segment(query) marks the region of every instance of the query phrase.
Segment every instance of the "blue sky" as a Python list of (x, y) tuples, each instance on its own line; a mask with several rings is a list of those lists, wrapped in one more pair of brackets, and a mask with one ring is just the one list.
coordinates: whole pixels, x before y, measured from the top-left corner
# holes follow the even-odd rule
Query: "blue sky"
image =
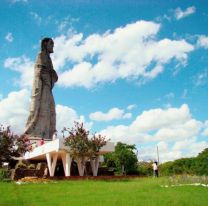
[(194, 156), (208, 146), (207, 136), (208, 132), (208, 65), (208, 26), (208, 3), (204, 1), (116, 1), (50, 1), (14, 0), (1, 0), (0, 19), (1, 23), (0, 38), (0, 122), (5, 125), (11, 125), (16, 134), (24, 131), (24, 126), (28, 115), (33, 73), (33, 65), (39, 50), (40, 39), (46, 36), (53, 37), (55, 44), (54, 52), (52, 59), (59, 76), (59, 81), (53, 91), (56, 103), (57, 119), (57, 128), (59, 132), (64, 126), (71, 127), (74, 120), (84, 121), (86, 127), (92, 131), (101, 133), (109, 138), (114, 142), (120, 141), (137, 145), (139, 158), (145, 160), (156, 158), (156, 146), (158, 145), (162, 161), (172, 160), (176, 158)]

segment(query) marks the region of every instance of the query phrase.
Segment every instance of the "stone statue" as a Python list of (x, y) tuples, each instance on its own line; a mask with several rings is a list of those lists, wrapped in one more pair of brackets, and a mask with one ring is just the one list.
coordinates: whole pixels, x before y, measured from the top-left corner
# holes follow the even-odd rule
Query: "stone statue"
[(54, 41), (50, 38), (44, 38), (41, 42), (41, 50), (37, 58), (34, 70), (34, 77), (33, 84), (31, 101), (30, 112), (26, 125), (25, 133), (32, 139), (40, 138), (52, 140), (53, 135), (56, 130), (56, 117), (55, 104), (52, 92), (55, 82), (57, 82), (58, 78), (56, 71), (53, 69), (53, 65), (50, 57), (50, 53), (54, 53), (53, 52)]

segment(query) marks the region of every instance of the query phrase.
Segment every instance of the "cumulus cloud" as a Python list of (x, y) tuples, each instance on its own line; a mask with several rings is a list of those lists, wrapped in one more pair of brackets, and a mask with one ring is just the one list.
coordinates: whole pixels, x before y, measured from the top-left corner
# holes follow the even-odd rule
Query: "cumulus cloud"
[(208, 121), (205, 121), (204, 126), (204, 130), (203, 128), (202, 135), (204, 136), (208, 136)]
[(200, 47), (207, 49), (208, 49), (208, 36), (203, 35), (199, 35), (198, 38), (197, 42), (197, 46)]
[(66, 70), (60, 74), (59, 85), (67, 87), (78, 86), (89, 88), (101, 83), (109, 82), (113, 82), (119, 79), (126, 79), (131, 78), (136, 80), (140, 78), (147, 80), (157, 77), (164, 69), (164, 65), (175, 59), (180, 63), (184, 65), (187, 60), (188, 54), (195, 48), (184, 40), (174, 40), (166, 39), (156, 40), (157, 34), (160, 28), (160, 24), (146, 21), (139, 21), (134, 23), (118, 28), (113, 31), (109, 31), (101, 35), (99, 34), (93, 34), (84, 39), (83, 38), (83, 34), (79, 33), (69, 37), (62, 35), (54, 39), (56, 50), (53, 57), (55, 66), (58, 70), (64, 67), (69, 61), (73, 63), (70, 69)]
[(28, 58), (24, 56), (20, 56), (22, 57), (18, 57), (10, 58), (12, 57), (7, 58), (4, 62), (4, 67), (20, 73), (21, 74), (20, 79), (17, 80), (17, 83), (22, 87), (30, 87), (32, 86), (33, 72), (34, 63)]
[(12, 131), (19, 134), (23, 133), (24, 128), (29, 111), (28, 105), (29, 105), (29, 94), (28, 90), (24, 89), (23, 90), (11, 92), (8, 95), (8, 96), (1, 100), (0, 101), (0, 123), (4, 125), (5, 126), (9, 126), (9, 124), (12, 128)]
[(90, 114), (89, 116), (91, 120), (98, 121), (110, 121), (118, 119), (128, 119), (132, 117), (132, 114), (130, 113), (125, 113), (125, 111), (118, 108), (114, 108), (110, 109), (107, 113), (104, 113), (100, 111), (95, 112)]
[[(98, 34), (93, 34), (84, 39), (82, 33), (67, 35), (61, 35), (54, 38), (55, 46), (55, 52), (52, 56), (54, 67), (59, 72), (59, 78), (58, 85), (65, 87), (79, 87), (92, 88), (99, 84), (110, 82), (113, 82), (119, 79), (132, 79), (141, 83), (143, 83), (156, 77), (163, 72), (165, 65), (174, 59), (182, 66), (185, 65), (188, 57), (188, 53), (192, 51), (194, 47), (183, 39), (179, 40), (164, 39), (158, 40), (156, 39), (161, 25), (153, 22), (143, 21), (137, 21), (137, 22), (118, 28), (113, 31), (108, 31), (102, 35)], [(14, 58), (10, 57), (5, 62), (5, 67), (10, 68), (21, 73), (21, 82), (27, 86), (32, 80), (31, 75), (33, 72), (28, 67), (33, 65), (30, 59), (25, 56)], [(29, 69), (23, 69), (27, 67)]]
[[(109, 126), (105, 129), (100, 132), (102, 134), (106, 136), (112, 140), (110, 141), (116, 142), (120, 141), (125, 142), (129, 144), (138, 144), (138, 151), (139, 159), (144, 160), (157, 160), (157, 145), (159, 149), (160, 157), (161, 162), (172, 160), (183, 157), (188, 157), (195, 156), (204, 149), (208, 147), (208, 143), (205, 141), (200, 141), (196, 138), (201, 135), (202, 129), (204, 135), (207, 134), (207, 127), (208, 123), (204, 123), (193, 118), (189, 109), (188, 105), (184, 104), (179, 108), (175, 108), (161, 109), (162, 108), (148, 110), (143, 112), (129, 125), (125, 125)], [(151, 147), (149, 144), (151, 141)]]
[[(194, 156), (208, 146), (207, 141), (200, 141), (196, 138), (199, 134), (208, 135), (207, 131), (208, 125), (207, 121), (203, 123), (192, 118), (188, 105), (185, 104), (178, 108), (160, 109), (153, 109), (143, 112), (129, 125), (110, 126), (100, 132), (101, 134), (105, 135), (114, 142), (121, 141), (130, 144), (139, 144), (138, 150), (140, 159), (146, 160), (151, 159), (151, 160), (156, 158), (156, 145), (159, 149), (161, 161), (166, 161), (184, 157)], [(26, 89), (23, 89), (19, 91), (10, 92), (8, 96), (0, 100), (0, 124), (12, 126), (12, 131), (18, 134), (23, 133), (26, 121), (29, 114), (30, 96), (30, 91)], [(70, 107), (58, 104), (56, 107), (57, 117), (57, 128), (60, 137), (62, 135), (60, 131), (65, 127), (70, 128), (74, 125), (74, 121), (84, 122), (85, 127), (88, 129), (92, 129), (92, 122), (86, 122), (84, 116), (78, 115), (76, 111)], [(149, 145), (150, 141), (152, 146)]]
[(91, 123), (93, 122), (86, 122), (85, 117), (83, 115), (79, 116), (75, 110), (67, 106), (62, 105), (58, 104), (57, 106), (56, 104), (56, 109), (57, 117), (56, 122), (57, 120), (57, 126), (56, 126), (59, 136), (61, 136), (61, 132), (65, 126), (65, 128), (72, 128), (74, 125), (75, 120), (77, 122), (83, 123), (85, 128), (89, 130), (90, 130), (93, 124)]
[(179, 20), (188, 16), (195, 13), (196, 12), (196, 8), (194, 6), (190, 6), (192, 7), (189, 7), (183, 11), (181, 8), (176, 8), (175, 11), (175, 17), (178, 21)]
[[(5, 126), (11, 126), (12, 131), (18, 134), (22, 134), (24, 131), (26, 122), (29, 115), (30, 97), (31, 93), (30, 91), (26, 89), (21, 89), (23, 90), (10, 92), (6, 98), (0, 99), (0, 124), (4, 125)], [(86, 122), (84, 116), (79, 116), (75, 110), (67, 106), (66, 106), (58, 104), (56, 105), (57, 125), (58, 135), (61, 136), (61, 131), (64, 127), (69, 128), (70, 128), (74, 125), (74, 121), (83, 122), (86, 128), (89, 129), (93, 126), (91, 122)]]
[(10, 32), (9, 31), (5, 37), (5, 40), (11, 43), (14, 39), (12, 33)]
[(170, 144), (164, 141), (159, 142), (153, 146), (141, 146), (139, 150), (138, 151), (138, 156), (140, 160), (147, 161), (151, 160), (149, 161), (157, 160), (157, 149), (158, 147), (159, 155), (159, 161), (162, 162), (171, 161), (184, 157), (193, 157), (203, 150), (208, 147), (208, 143), (204, 141), (199, 141), (198, 142), (196, 138), (190, 138), (192, 139), (186, 139), (181, 141), (177, 141), (173, 144)]
[(116, 142), (119, 141), (134, 143), (137, 143), (153, 141), (170, 141), (168, 142), (184, 139), (193, 137), (199, 134), (203, 124), (199, 121), (192, 118), (188, 105), (184, 104), (179, 108), (157, 109), (153, 109), (146, 111), (139, 115), (137, 117), (129, 126), (124, 125), (112, 126), (108, 126), (106, 129), (102, 130), (102, 134), (104, 134)]

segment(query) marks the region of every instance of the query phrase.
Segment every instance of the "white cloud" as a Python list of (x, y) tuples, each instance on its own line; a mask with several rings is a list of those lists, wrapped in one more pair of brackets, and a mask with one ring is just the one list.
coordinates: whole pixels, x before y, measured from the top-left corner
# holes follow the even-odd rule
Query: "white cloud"
[(6, 97), (0, 101), (0, 124), (2, 124), (6, 126), (11, 126), (12, 131), (19, 134), (23, 133), (27, 117), (29, 113), (29, 106), (28, 108), (29, 102), (29, 94), (28, 90), (24, 89), (19, 91), (14, 92), (10, 92), (7, 97)]
[(193, 82), (195, 86), (202, 86), (206, 84), (207, 82), (208, 75), (208, 71), (206, 69), (205, 71), (198, 73), (195, 77)]
[[(102, 134), (111, 139), (112, 142), (119, 142), (117, 141), (125, 142), (129, 144), (138, 144), (138, 153), (139, 159), (144, 160), (157, 160), (157, 145), (159, 149), (160, 158), (160, 162), (162, 162), (177, 159), (183, 157), (190, 157), (195, 156), (204, 149), (208, 147), (208, 143), (205, 141), (201, 141), (196, 138), (201, 135), (202, 129), (205, 135), (207, 130), (208, 121), (204, 123), (192, 118), (188, 105), (185, 104), (178, 108), (158, 109), (152, 109), (148, 111), (145, 111), (141, 114), (129, 125), (108, 126), (108, 127), (100, 132)], [(149, 145), (151, 142), (151, 146)]]
[(157, 109), (152, 109), (148, 111), (145, 111), (134, 120), (131, 124), (127, 126), (123, 125), (113, 126), (109, 126), (105, 129), (100, 132), (105, 135), (115, 142), (120, 141), (130, 143), (135, 143), (160, 141), (164, 141), (171, 142), (185, 139), (189, 138), (194, 137), (199, 134), (201, 129), (203, 125), (201, 122), (194, 119), (191, 116), (188, 105), (184, 104), (179, 108)]
[(58, 25), (58, 29), (60, 32), (64, 32), (66, 30), (70, 29), (70, 31), (71, 31), (75, 30), (73, 28), (73, 24), (77, 22), (79, 22), (79, 18), (75, 18), (68, 16), (66, 17), (61, 21), (57, 21), (56, 24)]
[(199, 35), (201, 36), (198, 36), (197, 45), (198, 47), (202, 47), (206, 49), (208, 49), (208, 36), (203, 35)]
[(11, 58), (7, 58), (4, 62), (4, 67), (20, 73), (21, 75), (20, 79), (16, 82), (22, 87), (31, 87), (32, 85), (33, 76), (34, 70), (33, 71), (34, 64), (30, 59), (24, 56), (20, 56), (22, 57)]
[(93, 34), (84, 39), (83, 38), (83, 34), (75, 34), (69, 37), (62, 35), (54, 39), (55, 43), (55, 52), (53, 57), (55, 68), (60, 69), (65, 67), (68, 61), (73, 62), (72, 67), (59, 75), (59, 85), (67, 87), (78, 86), (83, 86), (87, 88), (90, 88), (98, 84), (108, 82), (113, 82), (119, 79), (126, 79), (131, 78), (136, 80), (140, 78), (146, 79), (152, 79), (158, 76), (164, 69), (164, 65), (175, 59), (184, 66), (187, 59), (187, 54), (195, 48), (184, 40), (172, 40), (168, 39), (156, 40), (156, 36), (160, 28), (160, 24), (144, 21), (139, 21), (116, 29), (112, 32), (108, 31), (102, 35), (97, 34)]
[(56, 109), (57, 117), (56, 122), (57, 120), (57, 129), (59, 136), (61, 136), (61, 132), (65, 126), (67, 128), (72, 128), (74, 125), (75, 120), (77, 122), (84, 123), (84, 128), (89, 129), (87, 130), (91, 129), (91, 128), (93, 124), (92, 122), (86, 122), (85, 117), (83, 115), (79, 116), (75, 110), (67, 106), (61, 105), (57, 104), (59, 105), (56, 105)]
[(100, 111), (95, 112), (90, 114), (89, 116), (91, 120), (98, 121), (110, 121), (118, 119), (128, 119), (132, 117), (132, 114), (130, 113), (125, 113), (124, 110), (122, 110), (118, 108), (114, 108), (110, 109), (107, 113), (104, 113)]
[(143, 146), (139, 147), (138, 151), (138, 155), (139, 159), (146, 161), (149, 160), (154, 161), (152, 160), (157, 160), (157, 145), (158, 147), (159, 155), (159, 159), (160, 163), (162, 162), (171, 161), (184, 157), (194, 157), (198, 155), (201, 151), (208, 147), (208, 143), (204, 141), (199, 141), (198, 142), (196, 138), (192, 138), (188, 139), (185, 139), (181, 141), (177, 141), (173, 144), (170, 144), (164, 141), (161, 141), (156, 144), (152, 146)]
[[(119, 79), (132, 79), (136, 81), (140, 81), (145, 82), (158, 76), (164, 69), (165, 64), (169, 63), (171, 60), (176, 59), (178, 63), (184, 66), (187, 60), (188, 54), (195, 48), (184, 40), (172, 40), (168, 39), (156, 40), (156, 36), (160, 28), (160, 24), (144, 21), (139, 21), (116, 29), (112, 32), (108, 31), (102, 35), (97, 34), (93, 34), (84, 39), (81, 33), (68, 36), (62, 35), (54, 38), (55, 46), (54, 50), (55, 52), (52, 56), (54, 67), (59, 73), (58, 86), (71, 87), (76, 86), (90, 88), (102, 83), (113, 82)], [(28, 58), (24, 56), (14, 58), (9, 58), (5, 60), (5, 67), (10, 68), (21, 73), (21, 77), (20, 84), (23, 86), (31, 85), (33, 72), (32, 69), (33, 62)], [(70, 62), (71, 68), (66, 68)]]
[(57, 130), (60, 132), (64, 127), (69, 128), (73, 126), (74, 125), (74, 121), (76, 121), (80, 118), (79, 117), (76, 111), (71, 108), (67, 107), (69, 106), (58, 105), (60, 104), (56, 105), (57, 119), (56, 118), (57, 124)]
[(125, 113), (122, 118), (125, 119), (130, 119), (132, 117), (132, 113)]
[(175, 17), (178, 21), (179, 20), (188, 16), (195, 13), (196, 12), (196, 8), (194, 6), (190, 6), (192, 7), (189, 7), (185, 10), (184, 11), (180, 8), (176, 8), (175, 11)]
[(132, 105), (128, 105), (127, 110), (131, 110), (137, 107), (137, 105), (135, 104), (130, 104)]
[(203, 128), (202, 135), (204, 136), (208, 136), (208, 121), (205, 121), (204, 126), (204, 130)]
[(11, 43), (13, 40), (14, 39), (12, 33), (10, 32), (9, 31), (5, 37), (5, 40)]
[[(12, 92), (10, 92), (7, 97), (6, 97), (1, 100), (0, 98), (0, 124), (2, 124), (5, 126), (11, 126), (12, 131), (18, 134), (22, 134), (24, 131), (26, 122), (29, 115), (30, 99), (30, 95), (31, 95), (30, 91), (26, 89), (21, 89), (23, 90)], [(74, 125), (74, 121), (83, 122), (86, 129), (91, 129), (92, 125), (92, 122), (86, 122), (84, 116), (79, 116), (75, 110), (67, 106), (65, 106), (57, 104), (56, 107), (56, 114), (57, 118), (56, 119), (57, 123), (56, 127), (58, 131), (58, 135), (62, 137), (61, 131), (64, 127), (69, 128), (70, 128)]]
[(37, 13), (33, 12), (30, 12), (30, 14), (39, 25), (42, 21), (42, 19)]

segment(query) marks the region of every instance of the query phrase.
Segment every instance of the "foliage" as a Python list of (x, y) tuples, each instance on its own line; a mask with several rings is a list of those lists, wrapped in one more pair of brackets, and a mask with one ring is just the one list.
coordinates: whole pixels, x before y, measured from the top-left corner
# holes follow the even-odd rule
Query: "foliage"
[(91, 160), (95, 159), (98, 156), (100, 148), (107, 144), (106, 138), (100, 135), (93, 135), (92, 138), (89, 138), (89, 131), (88, 131), (84, 128), (83, 123), (81, 123), (75, 122), (75, 126), (70, 129), (65, 129), (63, 130), (68, 131), (69, 135), (69, 136), (65, 138), (65, 145), (70, 147), (70, 153), (73, 158), (77, 160), (78, 167), (79, 173), (82, 177), (83, 174), (84, 169), (86, 173), (87, 173), (86, 168), (86, 161), (90, 159)]
[(1, 181), (9, 177), (8, 172), (8, 170), (6, 169), (0, 168), (0, 181)]
[(142, 161), (143, 162), (138, 162), (138, 174), (142, 176), (151, 176), (153, 175), (152, 162), (148, 162)]
[(75, 127), (73, 127), (70, 129), (64, 129), (68, 131), (69, 135), (66, 139), (65, 137), (65, 145), (70, 147), (70, 154), (75, 158), (82, 158), (87, 157), (89, 156), (89, 152), (90, 142), (88, 137), (89, 135), (89, 131), (85, 130), (82, 123), (75, 122)]
[(14, 134), (10, 131), (10, 127), (7, 127), (7, 129), (4, 129), (1, 125), (0, 130), (0, 152), (1, 150), (0, 157), (0, 164), (1, 166), (2, 162), (10, 162), (12, 159), (12, 157), (18, 157), (25, 153), (25, 152), (30, 150), (30, 144), (28, 138), (24, 135), (19, 136)]
[(160, 173), (163, 175), (176, 175), (183, 174), (202, 175), (208, 175), (208, 148), (205, 149), (205, 150), (200, 153), (199, 153), (197, 157), (189, 158), (182, 158), (171, 162), (167, 162), (160, 165)]
[(75, 122), (75, 127), (73, 127), (70, 129), (64, 129), (69, 132), (69, 136), (65, 138), (65, 145), (70, 147), (70, 151), (71, 155), (75, 158), (86, 158), (84, 157), (92, 158), (96, 157), (98, 154), (100, 149), (107, 143), (106, 138), (100, 135), (95, 135), (95, 133), (91, 139), (89, 137), (89, 131), (88, 131), (84, 128), (83, 123)]
[(94, 134), (92, 138), (91, 138), (89, 142), (90, 144), (89, 143), (90, 156), (91, 158), (95, 158), (98, 154), (101, 148), (106, 145), (107, 141), (105, 137), (100, 135), (99, 133), (97, 137), (95, 134)]
[(119, 142), (118, 142), (115, 148), (115, 152), (108, 154), (105, 155), (105, 162), (108, 167), (114, 167), (116, 171), (123, 174), (124, 173), (129, 174), (138, 172), (137, 171), (137, 157), (135, 153), (134, 152), (136, 149), (135, 145), (130, 145)]

